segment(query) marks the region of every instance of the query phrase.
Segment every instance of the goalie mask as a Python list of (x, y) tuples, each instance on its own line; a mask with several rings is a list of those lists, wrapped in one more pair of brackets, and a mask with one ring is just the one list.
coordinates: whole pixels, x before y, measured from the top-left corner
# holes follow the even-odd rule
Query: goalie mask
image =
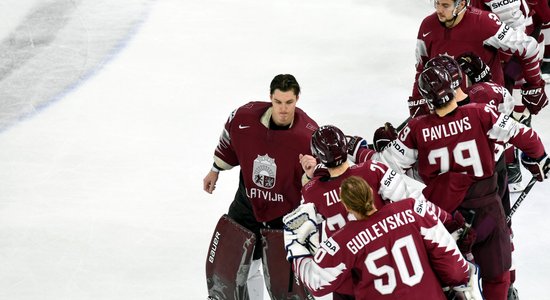
[(451, 84), (453, 89), (455, 89), (459, 87), (462, 81), (463, 77), (461, 69), (459, 64), (456, 60), (449, 56), (445, 55), (441, 55), (431, 59), (426, 63), (425, 68), (433, 67), (436, 66), (444, 68), (450, 75), (452, 80)]
[(427, 100), (429, 104), (437, 108), (441, 107), (453, 99), (456, 93), (452, 85), (452, 79), (450, 74), (444, 68), (437, 66), (426, 68), (421, 74), (418, 79), (418, 88), (421, 95)]
[(346, 138), (343, 132), (335, 126), (329, 125), (319, 127), (313, 134), (311, 142), (312, 153), (327, 167), (335, 167), (340, 165), (347, 160), (347, 145)]

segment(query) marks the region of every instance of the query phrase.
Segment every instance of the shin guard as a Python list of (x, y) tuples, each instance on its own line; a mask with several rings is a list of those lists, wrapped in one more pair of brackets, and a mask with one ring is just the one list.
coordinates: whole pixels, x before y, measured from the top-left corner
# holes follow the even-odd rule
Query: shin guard
[(263, 257), (262, 259), (264, 271), (264, 277), (267, 289), (272, 299), (276, 300), (297, 299), (314, 299), (305, 288), (305, 287), (294, 275), (291, 264), (286, 259), (286, 254), (283, 237), (283, 231), (274, 229), (261, 229), (263, 249)]
[(256, 239), (254, 233), (237, 223), (228, 216), (224, 214), (218, 222), (213, 234), (209, 247), (206, 262), (206, 275), (209, 299), (222, 300), (248, 300), (249, 297), (246, 285), (253, 252)]

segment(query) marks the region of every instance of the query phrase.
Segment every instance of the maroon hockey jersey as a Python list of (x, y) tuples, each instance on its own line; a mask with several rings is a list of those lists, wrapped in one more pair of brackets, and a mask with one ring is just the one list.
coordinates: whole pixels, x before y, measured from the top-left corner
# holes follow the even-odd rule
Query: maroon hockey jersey
[(386, 205), (364, 220), (352, 221), (323, 243), (314, 256), (295, 259), (292, 264), (295, 272), (314, 296), (322, 296), (339, 288), (341, 284), (346, 283), (350, 273), (360, 274), (360, 281), (356, 283), (355, 296), (357, 300), (400, 299), (445, 299), (441, 285), (450, 286), (459, 285), (468, 281), (468, 266), (456, 245), (455, 241), (435, 215), (426, 209), (426, 202), (406, 199)]
[[(379, 192), (381, 188), (381, 182), (388, 169), (384, 164), (370, 160), (361, 164), (352, 166), (339, 176), (327, 180), (322, 178), (316, 177), (302, 188), (302, 196), (305, 203), (314, 203), (317, 210), (326, 220), (326, 228), (327, 236), (331, 236), (338, 230), (344, 226), (349, 220), (354, 220), (353, 215), (349, 214), (341, 203), (339, 195), (341, 182), (345, 179), (351, 176), (359, 176), (366, 180), (373, 190), (375, 207), (380, 208), (385, 204)], [(394, 171), (394, 176), (398, 176)]]
[(290, 128), (286, 130), (269, 130), (269, 110), (271, 106), (271, 102), (250, 102), (231, 113), (226, 123), (215, 152), (214, 160), (218, 166), (227, 169), (240, 165), (247, 196), (250, 200), (257, 221), (262, 222), (270, 221), (282, 216), (298, 206), (301, 199), (301, 179), (303, 170), (299, 162), (299, 154), (311, 154), (310, 142), (312, 134), (319, 126), (302, 109), (296, 108), (294, 120)]
[(468, 88), (467, 93), (471, 103), (489, 104), (496, 107), (498, 111), (503, 114), (510, 115), (514, 108), (514, 99), (505, 87), (498, 85), (493, 82), (481, 82), (476, 84), (475, 84)]
[[(358, 176), (363, 178), (373, 190), (375, 208), (379, 209), (386, 204), (392, 201), (399, 201), (406, 198), (414, 198), (423, 197), (421, 190), (409, 187), (398, 173), (390, 169), (383, 163), (373, 160), (366, 160), (366, 161), (350, 167), (340, 176), (328, 179), (319, 177), (315, 177), (302, 188), (302, 196), (305, 203), (313, 203), (318, 213), (322, 215), (325, 220), (324, 225), (324, 233), (326, 237), (330, 237), (348, 222), (355, 219), (353, 215), (348, 213), (341, 201), (339, 195), (341, 182), (345, 179), (351, 176)], [(448, 213), (435, 206), (431, 202), (426, 202), (427, 208), (431, 210), (443, 222), (453, 219)], [(335, 292), (353, 295), (353, 281), (351, 277), (347, 280), (342, 280), (342, 284)]]
[[(492, 176), (495, 169), (495, 143), (503, 144), (509, 142), (520, 149), (529, 156), (535, 158), (541, 157), (545, 152), (543, 144), (536, 133), (530, 128), (514, 120), (507, 115), (498, 113), (495, 106), (472, 103), (458, 108), (444, 117), (432, 114), (413, 119), (400, 131), (398, 138), (387, 148), (382, 152), (382, 156), (388, 161), (403, 169), (411, 168), (418, 160), (418, 173), (426, 185), (430, 186), (433, 180), (442, 174), (449, 172), (457, 175), (449, 176), (448, 182), (440, 183), (449, 191), (444, 200), (453, 205), (445, 206), (430, 197), (430, 200), (447, 211), (453, 211), (462, 200), (471, 183)], [(455, 176), (466, 177), (457, 180)]]
[(541, 80), (538, 63), (539, 49), (537, 42), (534, 38), (528, 36), (522, 31), (517, 31), (500, 21), (496, 14), (468, 6), (460, 23), (454, 27), (449, 29), (440, 23), (436, 13), (425, 18), (421, 24), (417, 37), (416, 56), (417, 60), (415, 80), (412, 95), (414, 99), (422, 98), (418, 90), (417, 80), (426, 62), (430, 59), (439, 55), (448, 55), (454, 57), (466, 52), (473, 52), (490, 66), (494, 82), (504, 87), (504, 78), (502, 66), (498, 54), (498, 49), (508, 54), (518, 56), (522, 65), (526, 81), (530, 83), (536, 83)]

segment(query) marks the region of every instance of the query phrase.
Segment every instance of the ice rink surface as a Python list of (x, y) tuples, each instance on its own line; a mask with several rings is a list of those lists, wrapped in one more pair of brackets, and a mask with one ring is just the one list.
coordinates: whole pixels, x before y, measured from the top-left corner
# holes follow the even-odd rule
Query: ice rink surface
[[(406, 101), (412, 87), (416, 33), (423, 17), (433, 11), (429, 1), (415, 1), (402, 6), (392, 2), (366, 0), (242, 1), (135, 0), (131, 1), (10, 0), (0, 3), (0, 242), (0, 299), (95, 299), (206, 299), (204, 269), (208, 244), (219, 217), (226, 212), (237, 187), (238, 170), (223, 172), (213, 196), (202, 191), (202, 179), (210, 168), (213, 151), (226, 118), (233, 109), (251, 100), (268, 100), (270, 80), (278, 73), (294, 73), (303, 88), (298, 105), (321, 124), (333, 124), (350, 133), (371, 138), (374, 130), (388, 120), (397, 125), (408, 116)], [(547, 213), (549, 209), (549, 182), (537, 183), (514, 217), (518, 290), (522, 299), (545, 299), (550, 266)], [(550, 147), (550, 107), (532, 121), (546, 145)]]

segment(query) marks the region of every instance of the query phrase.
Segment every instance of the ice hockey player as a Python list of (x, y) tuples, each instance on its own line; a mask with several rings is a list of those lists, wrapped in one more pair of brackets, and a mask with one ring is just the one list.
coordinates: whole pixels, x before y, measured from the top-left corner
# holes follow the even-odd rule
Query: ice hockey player
[(435, 12), (424, 19), (418, 31), (416, 53), (417, 61), (416, 66), (417, 70), (412, 94), (408, 102), (411, 117), (428, 114), (430, 110), (427, 102), (418, 91), (418, 78), (428, 60), (440, 55), (447, 55), (456, 57), (465, 52), (470, 51), (475, 53), (488, 64), (492, 72), (494, 83), (505, 86), (503, 71), (499, 57), (499, 51), (513, 55), (518, 58), (526, 82), (522, 87), (522, 102), (533, 114), (537, 114), (548, 102), (544, 89), (544, 84), (540, 72), (539, 46), (537, 40), (520, 30), (516, 30), (501, 21), (496, 14), (468, 6), (468, 0), (434, 0)]
[[(214, 154), (214, 165), (203, 180), (203, 189), (211, 194), (215, 189), (220, 171), (228, 170), (240, 164), (240, 175), (238, 188), (227, 215), (220, 220), (214, 234), (210, 247), (225, 254), (207, 258), (207, 278), (211, 297), (214, 290), (220, 290), (213, 283), (220, 282), (230, 288), (225, 288), (225, 295), (236, 295), (236, 288), (241, 295), (235, 299), (263, 299), (263, 280), (260, 268), (263, 259), (264, 272), (281, 272), (288, 277), (290, 268), (281, 247), (269, 247), (268, 256), (271, 250), (276, 249), (280, 255), (280, 266), (266, 270), (266, 259), (273, 263), (272, 257), (264, 257), (264, 236), (260, 233), (264, 229), (278, 229), (282, 243), (282, 217), (300, 204), (303, 171), (299, 159), (299, 154), (309, 154), (311, 135), (318, 126), (308, 115), (296, 106), (301, 88), (293, 75), (281, 74), (274, 77), (270, 86), (270, 102), (250, 102), (233, 111), (226, 122)], [(288, 280), (284, 282), (269, 282), (276, 277), (274, 273), (266, 275), (269, 288), (274, 295), (273, 289), (282, 286), (283, 290), (288, 290)], [(244, 233), (242, 240), (222, 232)], [(243, 258), (240, 264), (241, 258), (248, 254), (253, 250), (252, 261)], [(223, 259), (236, 261), (235, 268), (228, 268), (229, 262)], [(255, 244), (249, 245), (253, 239)]]
[(352, 274), (355, 278), (354, 293), (357, 300), (397, 299), (446, 299), (441, 284), (452, 287), (466, 299), (482, 300), (478, 278), (478, 268), (463, 258), (453, 238), (436, 216), (428, 209), (424, 202), (409, 198), (377, 208), (374, 203), (374, 191), (362, 177), (350, 176), (341, 182), (340, 198), (347, 211), (353, 215), (355, 220), (350, 221), (322, 244), (315, 254), (315, 258), (306, 246), (310, 237), (314, 236), (317, 229), (316, 212), (313, 205), (302, 205), (297, 209), (284, 217), (285, 229), (284, 239), (288, 259), (292, 262), (295, 273), (314, 296), (323, 296), (340, 288)]
[[(473, 226), (478, 236), (472, 250), (475, 260), (479, 264), (483, 280), (484, 293), (488, 299), (506, 299), (509, 284), (510, 252), (510, 239), (501, 202), (497, 190), (497, 176), (495, 172), (495, 144), (511, 143), (523, 151), (522, 161), (526, 168), (541, 181), (546, 178), (550, 165), (550, 161), (536, 132), (506, 115), (498, 113), (493, 105), (475, 104), (458, 106), (452, 76), (443, 67), (436, 66), (425, 69), (419, 76), (419, 90), (423, 97), (434, 107), (435, 113), (411, 120), (399, 133), (398, 137), (382, 152), (382, 156), (405, 171), (417, 163), (418, 172), (427, 187), (423, 192), (426, 197), (445, 210), (450, 211), (465, 209), (476, 211), (476, 219)], [(444, 199), (444, 203), (435, 202), (436, 199)]]
[[(353, 216), (348, 213), (340, 201), (339, 194), (340, 185), (343, 180), (351, 176), (358, 176), (364, 178), (372, 188), (375, 207), (379, 208), (392, 201), (399, 201), (406, 198), (412, 198), (425, 200), (421, 189), (408, 185), (402, 176), (382, 163), (374, 160), (367, 160), (351, 167), (347, 160), (348, 152), (352, 155), (362, 142), (357, 143), (359, 137), (346, 137), (340, 129), (332, 125), (325, 125), (317, 129), (312, 135), (312, 153), (326, 168), (324, 173), (317, 169), (312, 178), (302, 189), (303, 203), (307, 204), (311, 203), (315, 205), (316, 209), (325, 221), (323, 239), (331, 236), (348, 222)], [(426, 201), (427, 208), (442, 221), (450, 232), (455, 232), (456, 237), (461, 236), (466, 222), (460, 213), (455, 217)], [(351, 278), (347, 284), (343, 284), (333, 295), (333, 299), (351, 299), (352, 289)], [(461, 251), (469, 252), (476, 233), (472, 230), (460, 240)], [(309, 155), (307, 163), (315, 164), (317, 160)], [(306, 163), (306, 157), (302, 157), (302, 162)], [(348, 144), (347, 139), (354, 141)], [(314, 176), (320, 172), (321, 176)], [(304, 169), (308, 169), (304, 163)]]

